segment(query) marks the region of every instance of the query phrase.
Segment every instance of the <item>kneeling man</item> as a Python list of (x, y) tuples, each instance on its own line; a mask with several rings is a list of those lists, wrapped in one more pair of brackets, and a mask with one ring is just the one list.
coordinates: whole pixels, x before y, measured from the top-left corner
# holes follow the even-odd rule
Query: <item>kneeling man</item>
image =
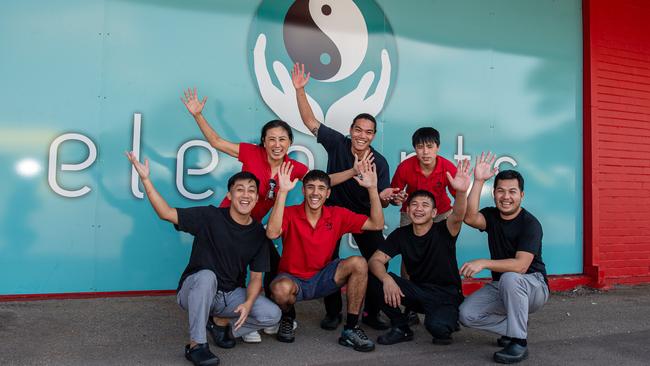
[[(372, 274), (369, 278), (370, 293), (382, 304), (382, 310), (391, 320), (391, 329), (385, 334), (378, 337), (378, 343), (388, 345), (413, 340), (413, 333), (408, 325), (408, 317), (400, 309), (400, 304), (425, 315), (424, 323), (426, 328), (433, 337), (433, 344), (450, 344), (452, 340), (451, 335), (458, 323), (458, 308), (463, 299), (461, 284), (456, 256), (456, 243), (462, 224), (466, 208), (466, 194), (470, 184), (470, 162), (465, 160), (459, 163), (454, 179), (448, 171), (445, 176), (456, 193), (456, 198), (450, 214), (446, 219), (433, 223), (437, 214), (435, 197), (428, 190), (417, 190), (410, 195), (406, 205), (407, 213), (412, 223), (394, 230), (370, 259), (369, 266)], [(407, 273), (411, 276), (408, 280), (387, 272), (385, 266), (391, 258), (401, 254)]]
[(375, 167), (366, 162), (361, 168), (360, 176), (355, 176), (356, 181), (368, 190), (371, 204), (370, 217), (355, 213), (345, 208), (334, 206), (323, 206), (330, 193), (330, 178), (326, 173), (319, 170), (312, 170), (303, 177), (304, 203), (284, 208), (287, 194), (295, 185), (298, 180), (290, 181), (291, 166), (287, 163), (283, 163), (278, 174), (279, 192), (267, 225), (267, 236), (272, 239), (282, 236), (283, 249), (277, 276), (271, 284), (272, 297), (282, 310), (282, 317), (277, 338), (283, 342), (294, 342), (293, 321), (295, 317), (294, 304), (298, 301), (309, 300), (324, 297), (337, 291), (341, 287), (347, 284), (347, 321), (338, 343), (363, 352), (374, 350), (375, 345), (358, 325), (359, 316), (367, 286), (367, 263), (362, 256), (352, 256), (345, 259), (331, 259), (338, 241), (345, 233), (360, 233), (364, 230), (382, 230), (384, 223), (382, 208), (377, 189), (377, 178)]
[[(185, 357), (195, 365), (217, 365), (220, 359), (209, 350), (206, 335), (206, 328), (210, 316), (230, 319), (232, 326), (232, 336), (238, 337), (275, 324), (280, 320), (281, 310), (269, 299), (257, 296), (262, 292), (262, 273), (270, 270), (269, 244), (262, 225), (252, 219), (251, 213), (258, 199), (258, 179), (250, 172), (240, 172), (229, 178), (227, 198), (231, 200), (231, 206), (227, 208), (208, 206), (188, 208), (171, 208), (155, 189), (149, 178), (149, 165), (146, 159), (144, 165), (139, 162), (133, 153), (127, 153), (128, 157), (140, 176), (149, 201), (160, 218), (173, 223), (177, 230), (188, 232), (194, 236), (189, 262), (179, 281), (177, 300), (180, 306), (188, 312), (189, 320), (190, 343), (185, 348)], [(211, 327), (216, 343), (219, 338), (231, 336), (228, 327)], [(251, 266), (249, 286), (245, 288), (247, 266)]]
[(461, 274), (468, 279), (484, 269), (492, 270), (492, 281), (466, 299), (460, 308), (460, 320), (465, 326), (489, 331), (499, 334), (498, 345), (505, 348), (493, 354), (494, 361), (501, 363), (513, 363), (521, 361), (528, 356), (527, 343), (528, 314), (541, 309), (548, 299), (549, 291), (547, 284), (545, 265), (542, 259), (542, 227), (538, 220), (529, 212), (520, 206), (524, 195), (524, 179), (517, 171), (507, 170), (499, 173), (495, 176), (493, 194), (496, 207), (486, 207), (479, 211), (480, 193), (485, 181), (491, 178), (498, 170), (492, 168), (495, 158), (490, 154), (486, 155), (482, 154), (475, 167), (474, 183), (469, 196), (465, 223), (488, 234), (488, 243), (491, 259), (479, 259), (465, 263), (461, 268)]

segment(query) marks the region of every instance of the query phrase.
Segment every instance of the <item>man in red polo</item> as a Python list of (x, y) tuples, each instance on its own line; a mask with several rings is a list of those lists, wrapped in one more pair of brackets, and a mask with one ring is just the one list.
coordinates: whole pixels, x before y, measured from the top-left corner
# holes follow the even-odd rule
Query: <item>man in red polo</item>
[(358, 351), (373, 351), (374, 344), (357, 324), (367, 285), (367, 262), (362, 256), (355, 256), (332, 260), (332, 255), (340, 238), (347, 233), (360, 233), (364, 230), (380, 230), (384, 224), (382, 208), (377, 188), (377, 176), (374, 164), (366, 162), (360, 166), (360, 176), (354, 178), (360, 185), (368, 190), (370, 201), (370, 217), (355, 213), (343, 207), (323, 205), (331, 193), (329, 176), (324, 171), (312, 170), (303, 177), (304, 203), (284, 208), (288, 192), (295, 187), (298, 179), (291, 180), (291, 166), (288, 162), (282, 165), (278, 174), (279, 180), (279, 192), (267, 225), (267, 237), (273, 239), (282, 236), (283, 251), (279, 266), (279, 273), (271, 285), (272, 296), (283, 312), (277, 337), (281, 342), (293, 342), (295, 337), (293, 326), (295, 315), (294, 304), (298, 301), (320, 298), (335, 292), (342, 286), (347, 285), (347, 320), (338, 344), (354, 348)]

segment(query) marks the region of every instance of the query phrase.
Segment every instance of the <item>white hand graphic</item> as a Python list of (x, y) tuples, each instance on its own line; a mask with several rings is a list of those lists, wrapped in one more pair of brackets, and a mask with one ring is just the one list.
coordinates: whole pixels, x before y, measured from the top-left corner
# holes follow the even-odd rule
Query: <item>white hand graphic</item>
[(374, 80), (374, 72), (370, 71), (364, 74), (355, 90), (342, 97), (331, 105), (327, 113), (325, 120), (326, 125), (346, 135), (349, 133), (349, 128), (353, 118), (361, 113), (368, 113), (374, 116), (380, 113), (383, 108), (390, 84), (391, 66), (390, 59), (387, 51), (385, 48), (381, 53), (382, 68), (379, 81), (374, 94), (366, 98), (368, 91)]
[[(281, 86), (282, 90), (278, 89), (273, 83), (266, 66), (266, 58), (265, 54), (266, 44), (266, 35), (260, 34), (257, 39), (254, 49), (254, 68), (257, 81), (261, 96), (269, 108), (282, 120), (286, 122), (293, 128), (305, 134), (312, 134), (303, 123), (297, 105), (295, 90), (292, 83), (291, 77), (285, 66), (277, 61), (273, 62), (273, 68), (276, 76)], [(307, 94), (307, 98), (315, 117), (320, 121), (324, 120), (324, 115), (320, 106), (312, 97)]]

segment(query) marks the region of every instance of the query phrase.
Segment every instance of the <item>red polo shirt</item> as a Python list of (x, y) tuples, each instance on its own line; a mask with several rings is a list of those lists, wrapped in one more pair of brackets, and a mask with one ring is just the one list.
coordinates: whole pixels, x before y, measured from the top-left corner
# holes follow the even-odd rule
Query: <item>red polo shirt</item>
[(345, 233), (362, 233), (362, 228), (368, 217), (337, 206), (323, 206), (321, 216), (314, 229), (308, 221), (304, 204), (286, 207), (283, 215), (282, 230), (282, 239), (283, 249), (278, 271), (288, 273), (294, 276), (305, 279), (310, 278), (320, 271), (330, 262), (338, 241)]
[[(266, 150), (261, 146), (248, 143), (239, 143), (239, 151), (238, 160), (243, 163), (242, 171), (253, 173), (260, 181), (260, 185), (258, 190), (259, 198), (251, 214), (254, 219), (259, 222), (263, 219), (273, 206), (278, 192), (277, 180), (278, 182), (277, 173), (274, 177), (276, 184), (274, 191), (273, 199), (268, 199), (268, 194), (270, 189), (271, 167), (268, 161)], [(302, 179), (304, 175), (308, 172), (308, 168), (303, 164), (285, 155), (284, 161), (290, 161), (293, 165), (293, 170), (291, 174), (291, 179), (297, 178)], [(219, 207), (230, 207), (230, 201), (226, 196), (221, 203)]]
[[(406, 191), (409, 195), (418, 190), (427, 190), (433, 194), (436, 202), (437, 214), (445, 213), (451, 209), (451, 201), (445, 190), (445, 187), (454, 197), (457, 192), (450, 186), (445, 173), (449, 171), (453, 178), (457, 170), (455, 165), (448, 160), (438, 155), (436, 158), (436, 164), (433, 170), (428, 177), (424, 175), (416, 155), (405, 160), (399, 164), (394, 175), (390, 187), (403, 189), (406, 184), (408, 186)], [(407, 204), (405, 201), (400, 211), (406, 213)]]

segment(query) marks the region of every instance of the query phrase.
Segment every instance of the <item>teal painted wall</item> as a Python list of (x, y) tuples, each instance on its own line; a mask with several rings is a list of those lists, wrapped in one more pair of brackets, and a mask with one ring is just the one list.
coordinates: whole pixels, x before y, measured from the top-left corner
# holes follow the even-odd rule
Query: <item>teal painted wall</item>
[[(186, 169), (208, 166), (210, 154), (203, 148), (190, 148), (185, 156), (183, 184), (189, 192), (215, 191), (206, 200), (188, 200), (176, 186), (177, 154), (183, 143), (203, 137), (179, 99), (183, 88), (195, 87), (209, 99), (204, 113), (215, 129), (232, 141), (258, 142), (260, 127), (269, 119), (291, 115), (292, 104), (264, 102), (274, 90), (282, 92), (282, 77), (274, 71), (274, 60), (289, 68), (291, 61), (282, 44), (281, 22), (292, 1), (263, 2), (251, 1), (59, 0), (0, 3), (0, 160), (4, 173), (0, 188), (0, 294), (173, 289), (188, 259), (192, 238), (158, 219), (146, 199), (138, 199), (131, 190), (131, 167), (122, 153), (133, 148), (134, 114), (141, 114), (140, 153), (152, 161), (152, 181), (172, 206), (217, 205), (224, 195), (226, 178), (241, 168), (239, 162), (219, 152), (216, 168), (208, 175), (188, 175)], [(544, 257), (550, 274), (582, 273), (582, 115), (582, 46), (580, 1), (500, 0), (447, 1), (385, 1), (356, 0), (368, 28), (368, 47), (361, 64), (346, 79), (330, 83), (312, 80), (306, 91), (318, 101), (327, 123), (344, 131), (350, 120), (336, 117), (352, 113), (354, 105), (378, 110), (379, 132), (373, 146), (385, 155), (393, 173), (403, 154), (411, 153), (410, 136), (415, 129), (426, 124), (436, 127), (442, 134), (441, 154), (451, 160), (456, 155), (475, 155), (486, 149), (513, 160), (526, 179), (525, 207), (536, 215), (544, 227)], [(464, 226), (458, 242), (459, 262), (488, 255), (485, 235)], [(90, 166), (80, 171), (63, 171), (60, 164), (79, 164), (88, 158), (89, 148), (79, 141), (64, 141), (54, 155), (49, 148), (58, 137), (68, 133), (82, 134), (92, 141), (98, 154)], [(271, 72), (271, 83), (262, 88), (255, 73), (254, 49), (261, 32), (266, 37), (265, 63), (257, 63)], [(326, 167), (326, 155), (312, 136), (296, 131), (295, 145), (307, 148), (317, 169)], [(371, 100), (341, 98), (357, 88), (368, 71), (374, 73), (368, 92)], [(50, 170), (59, 186), (72, 191), (87, 186), (91, 191), (77, 198), (61, 196), (47, 180)], [(396, 206), (385, 210), (388, 234), (399, 223)], [(386, 49), (391, 70), (382, 78), (381, 49)], [(358, 252), (345, 241), (341, 252), (345, 256)], [(296, 151), (291, 155), (307, 164), (308, 154)], [(489, 190), (482, 197), (482, 205), (492, 204)], [(291, 202), (300, 202), (300, 192), (293, 192)], [(287, 92), (278, 100), (293, 100)], [(337, 100), (349, 107), (336, 109)]]

